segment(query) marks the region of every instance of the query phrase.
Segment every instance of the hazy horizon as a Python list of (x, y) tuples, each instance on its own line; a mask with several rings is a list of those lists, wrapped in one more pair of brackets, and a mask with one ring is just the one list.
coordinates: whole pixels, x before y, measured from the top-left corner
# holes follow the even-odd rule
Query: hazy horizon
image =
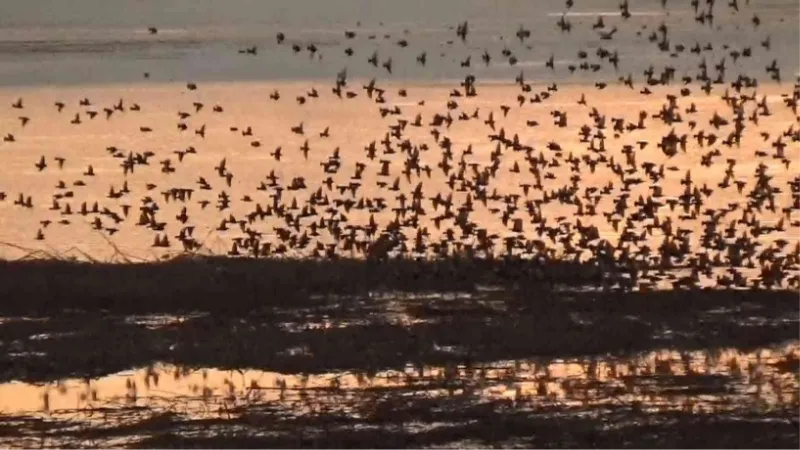
[[(561, 33), (554, 23), (565, 10), (563, 1), (549, 0), (534, 2), (503, 0), (436, 1), (340, 0), (317, 2), (311, 0), (258, 2), (250, 0), (212, 1), (173, 0), (161, 1), (36, 0), (27, 2), (5, 2), (0, 17), (0, 86), (126, 83), (152, 81), (215, 81), (332, 79), (345, 66), (352, 77), (429, 81), (464, 78), (458, 62), (472, 53), (471, 72), (480, 80), (512, 79), (523, 69), (529, 78), (568, 83), (590, 83), (601, 79), (612, 81), (629, 72), (638, 75), (651, 64), (673, 64), (679, 73), (687, 71), (695, 58), (671, 58), (659, 52), (640, 53), (640, 46), (662, 22), (670, 26), (674, 40), (688, 47), (696, 43), (716, 42), (739, 46), (748, 45), (747, 34), (725, 24), (732, 19), (727, 11), (717, 14), (715, 27), (697, 26), (690, 8), (662, 10), (660, 0), (637, 1), (631, 4), (631, 17), (613, 41), (600, 40), (590, 26), (601, 14), (609, 27), (622, 23), (617, 0), (578, 1), (567, 13), (574, 26), (571, 33)], [(797, 24), (798, 4), (794, 1), (776, 0), (749, 6), (771, 25), (754, 30), (756, 35), (771, 36), (774, 51), (787, 75), (794, 75), (800, 66), (796, 44), (800, 38)], [(625, 71), (606, 70), (555, 77), (543, 64), (553, 54), (558, 67), (576, 61), (575, 49), (582, 46), (591, 51), (603, 46), (613, 48), (626, 58)], [(289, 43), (316, 44), (323, 59), (298, 58), (287, 45), (278, 46), (274, 36), (283, 31)], [(365, 61), (374, 49), (396, 60), (391, 77), (379, 66), (374, 68)], [(471, 31), (466, 46), (446, 44), (455, 38), (455, 25), (467, 20)], [(758, 58), (740, 59), (730, 70), (744, 73), (763, 69)], [(498, 55), (505, 45), (514, 49), (518, 62), (513, 68)], [(532, 31), (526, 48), (520, 46), (515, 34), (521, 25)], [(479, 58), (484, 49), (495, 55), (493, 64), (486, 68)], [(428, 52), (428, 64), (423, 69), (414, 60), (421, 51)], [(237, 50), (257, 45), (258, 56), (240, 55)], [(350, 59), (343, 54), (344, 43), (356, 52)], [(345, 29), (359, 32), (350, 42), (344, 36)], [(406, 49), (393, 45), (402, 38), (408, 41)], [(715, 49), (715, 56), (724, 57), (723, 49)], [(150, 34), (147, 27), (157, 27), (158, 34)], [(634, 22), (643, 26), (635, 35)]]

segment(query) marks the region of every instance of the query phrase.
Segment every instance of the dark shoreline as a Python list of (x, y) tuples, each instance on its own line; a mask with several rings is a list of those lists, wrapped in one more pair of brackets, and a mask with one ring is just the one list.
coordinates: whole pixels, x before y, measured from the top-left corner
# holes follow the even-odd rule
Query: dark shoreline
[[(619, 270), (604, 275), (590, 266), (567, 263), (536, 264), (517, 260), (363, 261), (262, 260), (219, 258), (180, 258), (157, 263), (109, 264), (51, 260), (0, 262), (0, 341), (7, 351), (0, 353), (0, 382), (48, 383), (68, 378), (98, 378), (134, 368), (163, 363), (185, 368), (257, 369), (288, 374), (359, 373), (371, 374), (390, 369), (401, 370), (410, 363), (418, 367), (483, 366), (503, 360), (625, 358), (664, 348), (682, 351), (729, 348), (753, 350), (796, 341), (800, 322), (796, 291), (696, 289), (632, 293), (602, 284), (628, 275)], [(593, 447), (793, 447), (798, 441), (798, 422), (794, 405), (759, 413), (742, 404), (734, 413), (642, 412), (634, 403), (575, 407), (541, 404), (536, 398), (520, 411), (503, 400), (487, 401), (467, 392), (444, 398), (429, 398), (427, 392), (471, 386), (472, 380), (457, 378), (421, 381), (403, 388), (309, 394), (312, 402), (334, 405), (343, 400), (347, 405), (320, 413), (297, 412), (297, 404), (260, 404), (238, 407), (231, 416), (205, 420), (149, 408), (107, 410), (105, 425), (71, 428), (60, 420), (45, 421), (31, 416), (0, 415), (0, 441), (42, 445), (38, 437), (46, 435), (57, 445), (107, 445), (113, 439), (124, 439), (133, 447), (384, 447), (389, 448), (452, 445), (463, 442), (479, 445)], [(725, 398), (719, 386), (735, 383), (736, 377), (716, 376), (710, 385), (705, 377), (652, 375), (628, 377), (640, 389), (672, 389)], [(130, 320), (132, 316), (179, 315), (183, 320), (155, 327)], [(787, 356), (782, 370), (798, 371), (798, 361)], [(598, 396), (613, 396), (613, 387), (607, 385)], [(303, 326), (325, 322), (338, 324), (329, 328)]]
[(319, 305), (332, 296), (365, 296), (374, 291), (415, 293), (430, 292), (473, 292), (481, 286), (491, 286), (519, 294), (552, 292), (557, 285), (577, 288), (602, 286), (603, 278), (619, 282), (625, 270), (613, 268), (602, 273), (598, 267), (587, 264), (563, 262), (535, 263), (520, 260), (455, 258), (434, 260), (393, 259), (379, 262), (356, 259), (315, 260), (307, 259), (238, 259), (222, 257), (193, 257), (185, 256), (164, 261), (124, 264), (45, 259), (0, 262), (0, 315), (42, 316), (70, 310), (127, 314), (207, 312), (241, 314), (279, 306)]
[[(622, 271), (604, 275), (595, 267), (566, 263), (537, 264), (518, 260), (461, 260), (433, 261), (393, 260), (374, 262), (355, 260), (262, 260), (219, 258), (179, 258), (164, 262), (140, 264), (106, 264), (40, 260), (0, 262), (0, 316), (42, 318), (47, 320), (7, 320), (0, 325), (0, 342), (23, 341), (25, 352), (44, 352), (48, 357), (0, 357), (6, 365), (0, 380), (46, 381), (66, 377), (99, 376), (160, 361), (181, 365), (228, 368), (255, 368), (291, 373), (311, 373), (368, 368), (376, 370), (403, 367), (409, 360), (434, 366), (452, 360), (452, 354), (431, 350), (431, 342), (463, 349), (464, 358), (476, 363), (538, 356), (625, 355), (660, 348), (697, 349), (724, 347), (753, 348), (797, 339), (799, 317), (796, 291), (698, 289), (643, 292), (632, 292), (601, 285), (623, 275)], [(192, 315), (182, 321), (154, 329), (129, 321), (130, 315)], [(311, 356), (287, 356), (282, 352), (288, 347), (309, 347)], [(27, 335), (55, 332), (60, 338), (26, 341)], [(306, 325), (327, 321), (341, 324), (333, 328), (302, 329)], [(411, 323), (399, 323), (392, 315), (406, 317)], [(288, 331), (285, 324), (301, 328)]]

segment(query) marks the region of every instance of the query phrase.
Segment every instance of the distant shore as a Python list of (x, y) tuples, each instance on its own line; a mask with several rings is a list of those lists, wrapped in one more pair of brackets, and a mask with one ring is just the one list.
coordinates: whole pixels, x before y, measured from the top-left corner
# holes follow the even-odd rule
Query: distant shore
[[(329, 299), (344, 296), (361, 297), (377, 291), (390, 293), (473, 292), (483, 286), (542, 294), (560, 284), (578, 289), (587, 286), (599, 287), (603, 282), (600, 270), (587, 265), (554, 262), (547, 265), (518, 260), (487, 260), (454, 258), (433, 260), (393, 259), (381, 262), (352, 259), (319, 260), (286, 258), (253, 259), (195, 256), (180, 256), (169, 260), (126, 264), (61, 260), (40, 260), (0, 261), (0, 293), (5, 299), (0, 305), (0, 314), (25, 315), (47, 315), (68, 310), (125, 314), (146, 313), (186, 313), (194, 311), (229, 311), (236, 314), (290, 305), (327, 303)], [(621, 273), (605, 275), (611, 279)]]

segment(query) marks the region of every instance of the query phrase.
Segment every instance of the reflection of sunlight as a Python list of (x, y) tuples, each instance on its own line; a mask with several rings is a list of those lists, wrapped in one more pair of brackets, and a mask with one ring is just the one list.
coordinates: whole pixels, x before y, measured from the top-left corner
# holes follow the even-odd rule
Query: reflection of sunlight
[(158, 315), (153, 314), (149, 315), (133, 315), (127, 316), (125, 322), (131, 324), (142, 325), (150, 329), (155, 329), (174, 324), (179, 324), (191, 319), (195, 319), (203, 316), (206, 314), (193, 314), (184, 316), (164, 315)]
[(645, 410), (690, 410), (697, 413), (756, 407), (763, 408), (796, 403), (798, 399), (798, 363), (800, 344), (792, 343), (778, 348), (763, 348), (747, 354), (731, 349), (684, 352), (664, 349), (628, 359), (596, 358), (592, 359), (504, 361), (482, 366), (408, 367), (401, 371), (385, 371), (372, 374), (357, 372), (294, 375), (252, 370), (191, 369), (166, 365), (158, 365), (89, 380), (70, 379), (42, 386), (18, 382), (0, 383), (0, 409), (4, 414), (47, 415), (86, 413), (85, 419), (91, 421), (89, 412), (98, 408), (140, 407), (178, 411), (193, 417), (217, 416), (254, 404), (281, 404), (301, 415), (306, 407), (296, 402), (311, 398), (322, 404), (336, 397), (366, 390), (389, 389), (432, 396), (472, 393), (487, 400), (508, 399), (519, 406), (536, 402), (555, 402), (563, 406), (583, 406), (609, 403), (638, 404)]

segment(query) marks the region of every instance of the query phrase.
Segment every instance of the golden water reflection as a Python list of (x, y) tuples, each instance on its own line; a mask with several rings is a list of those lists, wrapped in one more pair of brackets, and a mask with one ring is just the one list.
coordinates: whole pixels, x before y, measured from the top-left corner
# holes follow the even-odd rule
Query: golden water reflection
[(709, 413), (747, 409), (761, 411), (798, 404), (798, 370), (800, 362), (800, 343), (793, 342), (786, 345), (747, 352), (730, 349), (689, 351), (661, 350), (626, 359), (603, 357), (572, 359), (501, 361), (486, 365), (460, 365), (415, 367), (374, 373), (348, 372), (317, 374), (286, 374), (256, 370), (195, 369), (164, 364), (113, 374), (97, 379), (70, 379), (44, 385), (15, 382), (0, 384), (0, 410), (4, 416), (66, 417), (90, 422), (97, 411), (125, 407), (145, 408), (182, 414), (192, 418), (227, 417), (252, 405), (273, 403), (298, 416), (317, 408), (350, 405), (353, 415), (359, 410), (345, 399), (357, 400), (359, 394), (382, 390), (394, 390), (405, 395), (443, 396), (468, 395), (480, 400), (504, 399), (518, 409), (545, 403), (568, 407), (593, 406), (610, 403), (632, 405), (646, 412), (673, 410), (696, 413)]

